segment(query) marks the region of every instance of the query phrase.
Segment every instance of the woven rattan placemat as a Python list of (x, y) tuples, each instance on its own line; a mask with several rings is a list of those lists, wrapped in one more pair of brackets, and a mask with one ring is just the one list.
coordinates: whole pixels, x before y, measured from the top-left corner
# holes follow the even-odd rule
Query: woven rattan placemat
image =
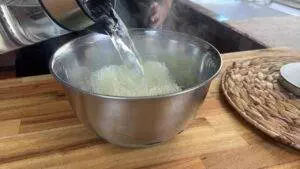
[(300, 61), (300, 57), (263, 57), (234, 63), (227, 68), (222, 78), (222, 88), (225, 95), (230, 104), (231, 104), (244, 119), (256, 127), (276, 140), (300, 150), (300, 98), (295, 96), (286, 90), (280, 85), (279, 80), (280, 76), (279, 72), (281, 67), (285, 64), (292, 62)]

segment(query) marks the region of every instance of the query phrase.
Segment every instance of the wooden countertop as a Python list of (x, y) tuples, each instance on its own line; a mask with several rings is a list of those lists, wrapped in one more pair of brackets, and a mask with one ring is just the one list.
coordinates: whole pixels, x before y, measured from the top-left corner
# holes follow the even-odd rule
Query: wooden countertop
[[(264, 168), (269, 169), (300, 168), (300, 152), (275, 142), (245, 122), (227, 103), (220, 91), (220, 77), (213, 81), (208, 95), (204, 104), (201, 108), (197, 117), (184, 132), (176, 136), (173, 140), (154, 147), (139, 149), (128, 149), (115, 146), (101, 139), (97, 139), (95, 133), (88, 128), (80, 124), (73, 113), (61, 86), (49, 75), (26, 78), (5, 80), (0, 81), (0, 168), (28, 168), (32, 169), (39, 168), (68, 168), (72, 169), (95, 168), (180, 168), (235, 169), (253, 169)], [(224, 68), (233, 61), (256, 57), (282, 55), (300, 55), (296, 53), (280, 49), (267, 49), (269, 50), (232, 53), (223, 55), (224, 61)]]

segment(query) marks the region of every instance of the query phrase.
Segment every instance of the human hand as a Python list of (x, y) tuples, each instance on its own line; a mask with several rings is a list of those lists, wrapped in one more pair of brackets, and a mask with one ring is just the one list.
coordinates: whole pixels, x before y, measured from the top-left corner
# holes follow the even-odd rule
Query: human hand
[(150, 16), (148, 26), (150, 26), (152, 28), (157, 28), (161, 26), (162, 26), (165, 21), (167, 17), (172, 4), (172, 1), (174, 0), (161, 0), (161, 3), (155, 2), (151, 5), (150, 10)]

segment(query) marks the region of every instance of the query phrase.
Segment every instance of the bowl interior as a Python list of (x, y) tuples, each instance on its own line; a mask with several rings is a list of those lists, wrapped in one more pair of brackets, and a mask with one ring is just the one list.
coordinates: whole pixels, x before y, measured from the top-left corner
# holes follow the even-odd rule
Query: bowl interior
[[(195, 37), (180, 33), (164, 31), (138, 29), (130, 31), (132, 38), (141, 56), (143, 61), (151, 60), (152, 61), (159, 61), (165, 63), (170, 71), (171, 75), (183, 89), (187, 89), (204, 84), (209, 81), (219, 72), (221, 65), (221, 58), (219, 52), (212, 46), (206, 42)], [(64, 84), (87, 92), (92, 92), (91, 87), (88, 82), (90, 73), (100, 69), (105, 66), (112, 65), (119, 65), (123, 63), (108, 36), (96, 33), (92, 33), (74, 40), (61, 47), (54, 55), (51, 60), (50, 67), (51, 71), (55, 78)]]

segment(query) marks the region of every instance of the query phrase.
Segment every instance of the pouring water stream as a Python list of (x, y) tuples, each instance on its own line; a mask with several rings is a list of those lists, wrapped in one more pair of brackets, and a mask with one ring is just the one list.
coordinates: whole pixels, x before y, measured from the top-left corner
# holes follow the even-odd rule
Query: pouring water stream
[(116, 17), (118, 21), (113, 27), (110, 34), (107, 30), (106, 32), (109, 36), (123, 63), (125, 65), (130, 69), (137, 73), (144, 76), (144, 72), (140, 55), (135, 47), (135, 46), (129, 34), (129, 32), (126, 26), (122, 20), (115, 11), (116, 10), (112, 9), (114, 16), (115, 17)]

